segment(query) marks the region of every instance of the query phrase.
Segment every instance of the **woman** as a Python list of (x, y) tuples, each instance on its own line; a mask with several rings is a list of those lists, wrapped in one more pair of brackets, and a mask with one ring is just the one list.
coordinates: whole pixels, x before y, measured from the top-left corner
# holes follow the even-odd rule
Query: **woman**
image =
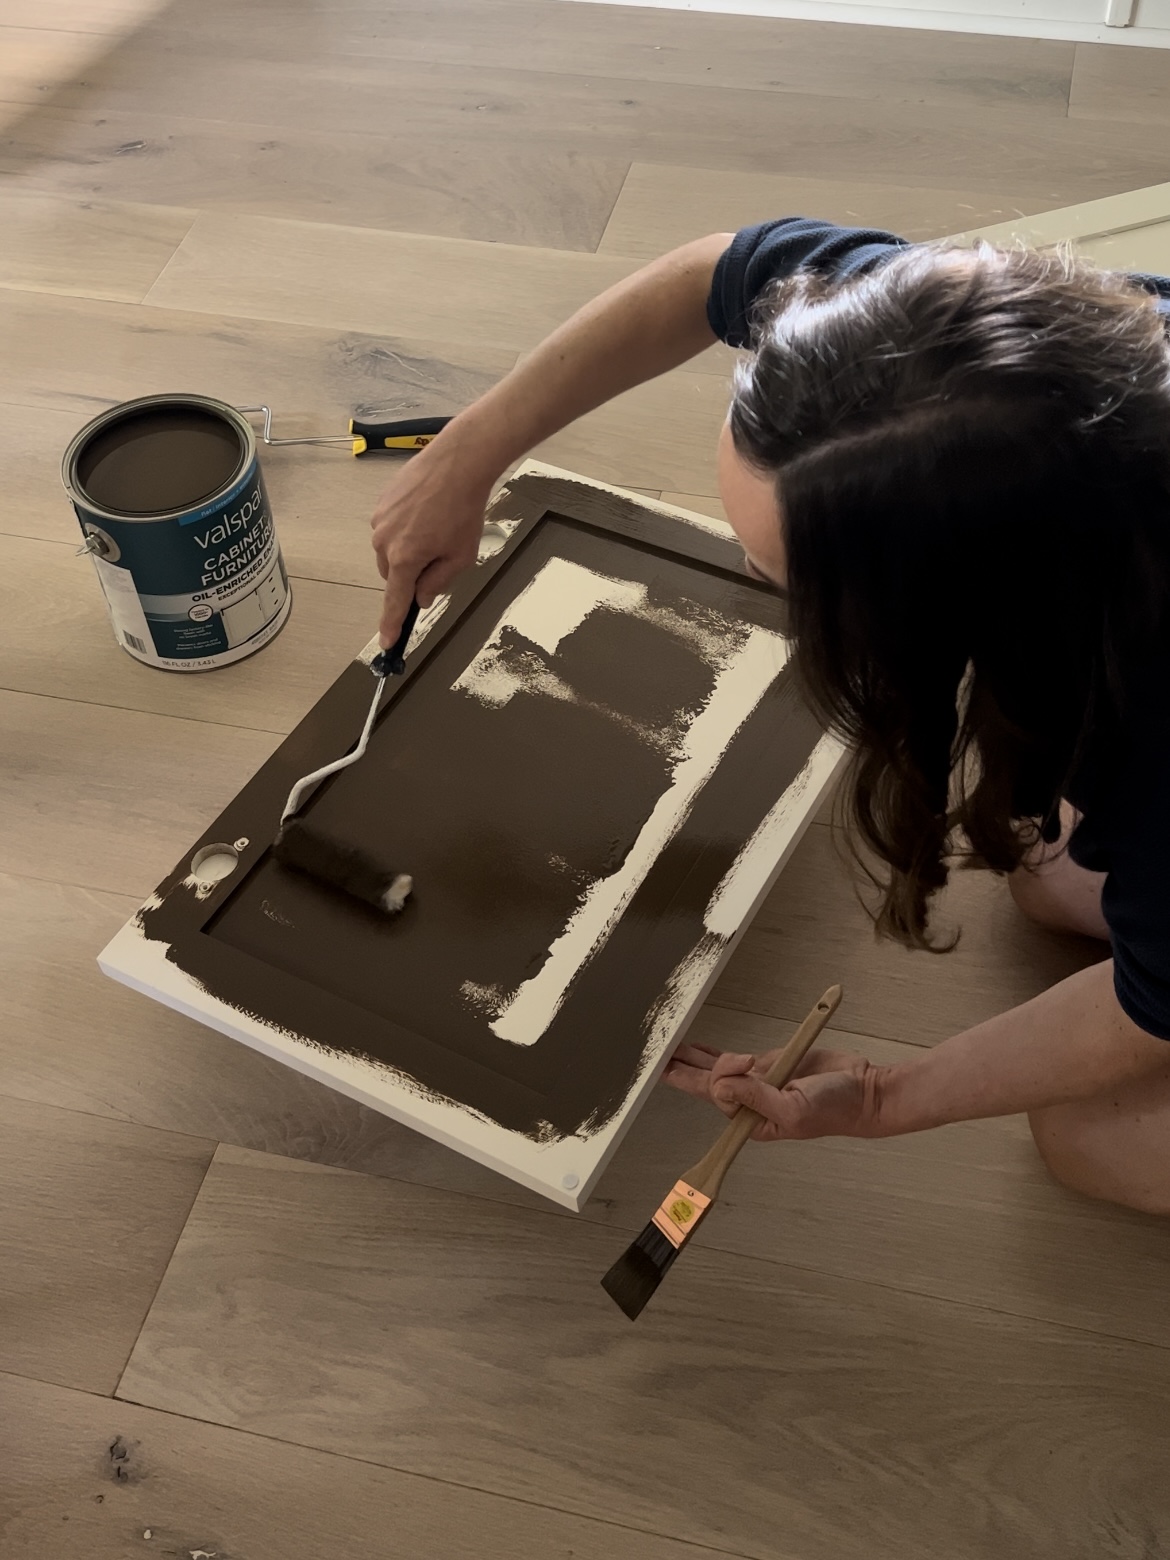
[(887, 1136), (983, 1116), (1027, 1112), (1044, 1161), (1068, 1186), (1139, 1209), (1170, 1213), (1170, 346), (1170, 279), (1105, 274), (1062, 256), (910, 245), (890, 234), (791, 218), (694, 242), (655, 262), (582, 310), (420, 455), (384, 496), (374, 517), (374, 544), (386, 586), (382, 641), (392, 640), (413, 592), (425, 605), (474, 559), (489, 489), (511, 461), (590, 408), (693, 357), (718, 338), (751, 351), (739, 370), (718, 454), (721, 496), (753, 571), (789, 594), (797, 663), (814, 709), (854, 747), (850, 816), (855, 838), (880, 865), (879, 931), (910, 946), (932, 947), (927, 911), (956, 849), (1006, 875), (1019, 907), (1045, 925), (1109, 940), (1113, 957), (909, 1061), (878, 1068), (857, 1055), (814, 1050), (799, 1077), (780, 1091), (761, 1082), (759, 1059), (681, 1046), (666, 1080), (730, 1113), (746, 1102), (766, 1118), (758, 1137)]

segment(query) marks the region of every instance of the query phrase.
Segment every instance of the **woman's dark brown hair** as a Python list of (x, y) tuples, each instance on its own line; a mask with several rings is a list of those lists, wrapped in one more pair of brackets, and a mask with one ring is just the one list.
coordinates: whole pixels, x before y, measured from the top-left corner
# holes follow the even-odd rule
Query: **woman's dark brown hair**
[(1081, 772), (1106, 767), (1125, 720), (1127, 692), (1166, 642), (1170, 578), (1170, 351), (1154, 299), (1137, 284), (1063, 254), (919, 246), (902, 251), (867, 275), (836, 285), (802, 272), (773, 288), (756, 317), (753, 355), (738, 372), (730, 421), (735, 447), (755, 468), (775, 474), (788, 556), (788, 583), (796, 657), (812, 706), (855, 750), (850, 803), (857, 836), (887, 867), (877, 928), (912, 946), (929, 947), (928, 897), (946, 882), (948, 857), (960, 846), (994, 870), (1011, 871), (1035, 837), (1057, 838), (1060, 799)]

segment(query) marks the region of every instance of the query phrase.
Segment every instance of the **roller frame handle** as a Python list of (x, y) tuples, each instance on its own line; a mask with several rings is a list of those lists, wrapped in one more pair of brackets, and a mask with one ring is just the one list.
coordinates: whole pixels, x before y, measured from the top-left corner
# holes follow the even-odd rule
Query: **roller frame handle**
[(350, 421), (349, 430), (353, 437), (353, 455), (358, 456), (381, 451), (407, 452), (425, 447), (452, 419), (446, 415), (384, 422), (373, 422), (355, 418)]
[(378, 652), (370, 664), (370, 669), (374, 676), (381, 678), (389, 675), (400, 676), (405, 672), (405, 651), (419, 615), (419, 605), (416, 599), (407, 612), (400, 634), (395, 644)]

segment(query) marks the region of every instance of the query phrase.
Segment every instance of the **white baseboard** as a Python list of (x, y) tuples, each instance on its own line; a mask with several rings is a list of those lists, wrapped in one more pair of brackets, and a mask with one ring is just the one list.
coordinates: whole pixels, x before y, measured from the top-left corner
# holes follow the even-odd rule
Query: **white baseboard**
[[(1057, 19), (1027, 15), (1006, 16), (987, 13), (885, 6), (871, 3), (850, 4), (832, 0), (564, 0), (564, 3), (623, 4), (660, 8), (814, 21), (1037, 38), (1170, 49), (1170, 28), (1142, 26), (1112, 27), (1096, 22)], [(1012, 0), (997, 0), (1008, 5)]]

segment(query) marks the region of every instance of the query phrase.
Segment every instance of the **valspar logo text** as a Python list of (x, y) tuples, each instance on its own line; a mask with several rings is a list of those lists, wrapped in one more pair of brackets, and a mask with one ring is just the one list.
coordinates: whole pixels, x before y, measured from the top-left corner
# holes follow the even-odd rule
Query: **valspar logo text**
[(223, 517), (205, 531), (194, 536), (196, 544), (205, 554), (202, 567), (201, 585), (206, 588), (221, 586), (233, 580), (265, 553), (272, 535), (272, 527), (268, 516), (263, 511), (260, 489), (256, 489), (237, 510)]

